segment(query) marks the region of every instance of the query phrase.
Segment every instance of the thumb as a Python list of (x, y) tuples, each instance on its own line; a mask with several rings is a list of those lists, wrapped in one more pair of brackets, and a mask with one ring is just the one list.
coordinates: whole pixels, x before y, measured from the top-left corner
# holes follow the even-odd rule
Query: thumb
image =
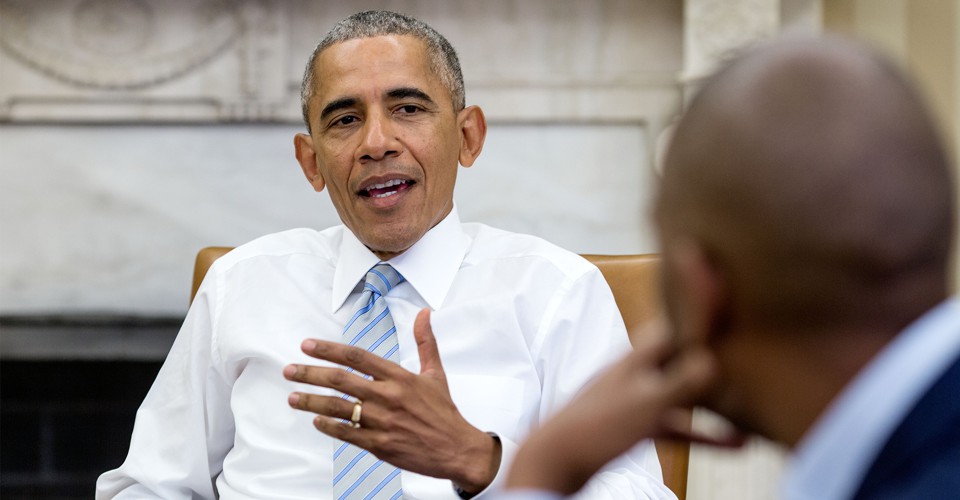
[(675, 405), (684, 406), (695, 402), (714, 383), (717, 376), (716, 360), (704, 347), (691, 347), (679, 355), (666, 366), (664, 366), (662, 383), (660, 388), (667, 401)]
[(414, 335), (418, 350), (421, 367), (420, 374), (439, 374), (439, 378), (445, 378), (443, 369), (439, 354), (439, 351), (430, 321), (431, 312), (429, 308), (424, 308), (418, 314), (414, 323)]

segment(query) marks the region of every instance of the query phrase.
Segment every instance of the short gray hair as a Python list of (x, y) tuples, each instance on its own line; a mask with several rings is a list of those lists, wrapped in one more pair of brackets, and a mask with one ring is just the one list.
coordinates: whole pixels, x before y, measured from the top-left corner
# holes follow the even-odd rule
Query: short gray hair
[(456, 52), (447, 39), (427, 24), (410, 16), (388, 11), (365, 11), (353, 15), (337, 23), (318, 44), (309, 58), (305, 69), (301, 87), (301, 102), (303, 117), (308, 131), (310, 131), (309, 112), (309, 101), (313, 94), (315, 85), (314, 66), (317, 56), (325, 49), (335, 44), (349, 40), (391, 35), (406, 35), (415, 37), (425, 42), (430, 59), (430, 67), (449, 91), (456, 112), (465, 107), (465, 96), (462, 72)]

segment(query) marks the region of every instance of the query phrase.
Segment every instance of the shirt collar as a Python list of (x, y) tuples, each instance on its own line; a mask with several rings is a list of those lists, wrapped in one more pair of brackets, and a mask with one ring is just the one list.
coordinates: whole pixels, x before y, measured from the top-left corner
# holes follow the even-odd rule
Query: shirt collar
[[(851, 498), (884, 444), (916, 402), (939, 377), (960, 352), (960, 301), (950, 299), (927, 312), (904, 330), (853, 379), (800, 441), (787, 466), (783, 483), (782, 497), (787, 500), (826, 500)], [(925, 363), (915, 363), (920, 358)]]
[[(469, 243), (469, 237), (463, 232), (455, 205), (449, 214), (410, 248), (388, 261), (397, 270), (433, 310), (441, 306), (463, 260)], [(345, 230), (341, 241), (340, 252), (333, 280), (331, 310), (336, 311), (342, 307), (351, 293), (364, 278), (368, 270), (381, 261), (351, 231)]]

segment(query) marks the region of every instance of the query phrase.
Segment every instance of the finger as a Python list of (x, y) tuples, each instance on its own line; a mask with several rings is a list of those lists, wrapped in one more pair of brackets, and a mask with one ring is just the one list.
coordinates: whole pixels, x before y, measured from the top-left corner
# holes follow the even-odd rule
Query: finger
[(340, 368), (322, 367), (308, 365), (292, 364), (286, 366), (283, 371), (284, 377), (288, 380), (304, 383), (320, 387), (330, 388), (345, 394), (351, 395), (361, 400), (369, 399), (373, 391), (371, 386), (372, 382), (359, 375), (352, 373)]
[(369, 450), (373, 443), (371, 438), (374, 432), (368, 429), (364, 429), (362, 423), (360, 428), (354, 428), (348, 423), (344, 423), (341, 419), (322, 416), (316, 416), (313, 421), (314, 427), (319, 431), (331, 437), (357, 446)]
[(658, 439), (668, 439), (676, 441), (693, 443), (717, 448), (732, 449), (742, 448), (746, 441), (746, 436), (740, 433), (720, 436), (714, 436), (688, 429), (684, 430), (680, 429), (673, 432), (657, 436)]
[(713, 421), (707, 426), (700, 425), (696, 431), (691, 424), (693, 412), (690, 408), (676, 408), (663, 415), (663, 428), (666, 432), (665, 437), (682, 440), (719, 447), (732, 448), (740, 447), (746, 442), (748, 435), (729, 422), (721, 421)]
[(302, 343), (301, 348), (304, 353), (315, 358), (328, 361), (345, 366), (378, 379), (389, 379), (398, 376), (398, 372), (405, 372), (398, 364), (387, 360), (377, 355), (360, 348), (340, 343), (311, 339), (307, 339)]
[(707, 433), (692, 429), (691, 424), (692, 412), (688, 409), (676, 409), (665, 414), (662, 421), (662, 431), (655, 437), (690, 442), (724, 448), (740, 448), (745, 442), (747, 436), (734, 428), (712, 433)]
[(306, 393), (294, 392), (289, 395), (288, 400), (288, 404), (293, 408), (300, 410), (312, 412), (316, 414), (348, 421), (352, 417), (355, 401), (334, 396), (323, 396)]
[(716, 369), (713, 357), (704, 348), (690, 348), (680, 354), (664, 368), (662, 382), (660, 386), (662, 393), (667, 401), (677, 406), (695, 402), (708, 388), (716, 376)]
[(421, 367), (420, 374), (432, 373), (441, 375), (442, 377), (444, 373), (435, 336), (432, 331), (432, 327), (430, 323), (431, 312), (429, 308), (424, 308), (418, 314), (414, 323), (414, 336), (417, 344)]
[(658, 365), (672, 353), (675, 347), (671, 338), (661, 329), (656, 326), (655, 322), (650, 322), (643, 330), (641, 334), (635, 335), (634, 348), (631, 357), (634, 366), (641, 367), (645, 366)]

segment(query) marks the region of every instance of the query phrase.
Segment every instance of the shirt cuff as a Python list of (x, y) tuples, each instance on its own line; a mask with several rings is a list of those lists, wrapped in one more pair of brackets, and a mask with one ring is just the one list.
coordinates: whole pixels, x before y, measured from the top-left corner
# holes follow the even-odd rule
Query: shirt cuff
[(483, 490), (472, 498), (486, 498), (492, 500), (501, 500), (502, 489), (514, 457), (519, 448), (518, 444), (497, 434), (492, 432), (487, 433), (500, 441), (501, 447), (501, 461), (497, 472), (492, 482)]

